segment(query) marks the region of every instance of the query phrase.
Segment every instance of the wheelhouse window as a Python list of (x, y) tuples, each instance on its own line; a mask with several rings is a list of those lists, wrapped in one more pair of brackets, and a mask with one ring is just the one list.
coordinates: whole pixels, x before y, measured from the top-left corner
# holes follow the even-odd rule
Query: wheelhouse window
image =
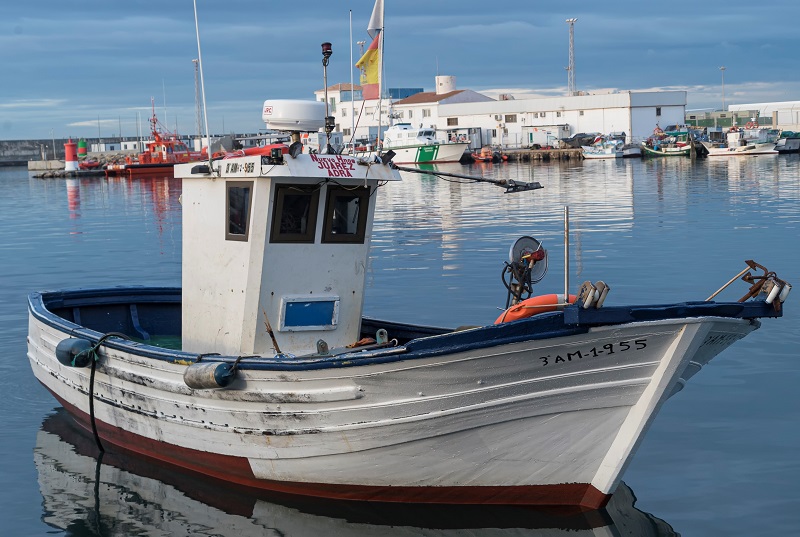
[(247, 241), (249, 234), (249, 224), (251, 208), (253, 182), (227, 182), (226, 205), (226, 240), (243, 241)]
[(363, 243), (365, 239), (367, 216), (370, 196), (368, 187), (358, 187), (350, 188), (329, 186), (328, 191), (323, 230), (322, 243)]
[(281, 242), (313, 243), (315, 237), (316, 221), (319, 199), (319, 188), (315, 185), (306, 186), (300, 185), (276, 185), (273, 216), (270, 242)]

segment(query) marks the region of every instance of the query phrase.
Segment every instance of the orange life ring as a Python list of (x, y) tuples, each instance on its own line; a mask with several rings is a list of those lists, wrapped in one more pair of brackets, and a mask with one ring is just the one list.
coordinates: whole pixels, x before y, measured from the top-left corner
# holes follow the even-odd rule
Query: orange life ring
[[(541, 313), (562, 310), (564, 307), (564, 295), (558, 294), (549, 294), (529, 298), (517, 304), (510, 307), (501, 314), (497, 319), (494, 324), (499, 324), (529, 317)], [(569, 294), (569, 303), (572, 304), (576, 301), (576, 295)]]
[(738, 132), (738, 128), (734, 125), (729, 130), (729, 132)]
[(746, 124), (746, 128), (749, 129), (751, 129), (755, 127), (755, 124), (753, 122), (749, 122)]

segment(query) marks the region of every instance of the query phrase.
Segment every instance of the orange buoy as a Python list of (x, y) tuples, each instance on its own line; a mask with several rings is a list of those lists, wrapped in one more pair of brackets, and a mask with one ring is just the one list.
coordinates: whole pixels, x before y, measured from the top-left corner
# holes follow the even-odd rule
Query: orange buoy
[[(563, 310), (565, 303), (563, 294), (549, 294), (529, 298), (508, 308), (498, 317), (494, 324), (499, 324), (529, 317), (541, 313), (560, 310)], [(575, 303), (576, 295), (569, 294), (569, 304)]]

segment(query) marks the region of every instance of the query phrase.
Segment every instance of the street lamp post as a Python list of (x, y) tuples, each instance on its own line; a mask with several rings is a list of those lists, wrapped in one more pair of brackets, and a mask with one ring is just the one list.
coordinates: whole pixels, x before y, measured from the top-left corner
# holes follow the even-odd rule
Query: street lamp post
[(576, 94), (575, 79), (574, 41), (574, 23), (579, 19), (575, 18), (570, 18), (565, 20), (569, 27), (569, 64), (567, 69), (568, 73), (568, 95), (572, 96)]
[(722, 111), (725, 111), (725, 94), (724, 77), (724, 73), (726, 69), (726, 67), (724, 66), (720, 66), (719, 69), (721, 71), (722, 85)]

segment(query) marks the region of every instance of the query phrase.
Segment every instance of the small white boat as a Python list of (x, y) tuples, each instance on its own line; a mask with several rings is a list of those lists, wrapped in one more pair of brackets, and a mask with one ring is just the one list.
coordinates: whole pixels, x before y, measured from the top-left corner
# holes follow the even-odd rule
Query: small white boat
[(592, 145), (586, 146), (582, 146), (582, 154), (585, 159), (606, 159), (623, 158), (624, 140), (601, 137), (598, 137)]
[(455, 142), (437, 139), (435, 128), (415, 128), (409, 123), (398, 123), (391, 126), (385, 131), (382, 149), (391, 150), (396, 154), (393, 161), (398, 164), (429, 163), (436, 163), (459, 162), (469, 146), (469, 141)]
[[(791, 286), (753, 261), (740, 274), (752, 287), (740, 301), (633, 305), (606, 305), (607, 284), (586, 282), (573, 294), (532, 296), (532, 286), (545, 275), (547, 254), (540, 242), (526, 236), (513, 243), (503, 274), (509, 277), (497, 300), (508, 309), (476, 327), (432, 327), (365, 318), (362, 313), (377, 188), (401, 178), (389, 154), (367, 160), (338, 154), (303, 154), (299, 132), (292, 132), (291, 146), (273, 145), (269, 153), (176, 165), (174, 175), (182, 180), (182, 288), (122, 287), (35, 292), (29, 296), (28, 358), (34, 375), (94, 437), (98, 447), (131, 452), (207, 476), (251, 487), (319, 497), (407, 503), (570, 505), (597, 508), (606, 504), (662, 404), (713, 357), (760, 326), (758, 318), (779, 317)], [(290, 130), (304, 122), (280, 110), (319, 111), (319, 103), (270, 101), (270, 117)], [(518, 191), (520, 183), (503, 182), (508, 191)]]
[(800, 136), (794, 133), (787, 134), (782, 134), (778, 140), (775, 147), (776, 151), (780, 154), (791, 154), (800, 152)]
[(641, 146), (637, 144), (626, 144), (622, 146), (622, 154), (623, 158), (642, 158), (643, 154)]
[(776, 148), (776, 144), (778, 140), (779, 132), (764, 128), (744, 129), (733, 126), (726, 135), (727, 144), (722, 145), (711, 142), (702, 142), (708, 151), (708, 156), (712, 157), (723, 156), (775, 155), (780, 154)]

